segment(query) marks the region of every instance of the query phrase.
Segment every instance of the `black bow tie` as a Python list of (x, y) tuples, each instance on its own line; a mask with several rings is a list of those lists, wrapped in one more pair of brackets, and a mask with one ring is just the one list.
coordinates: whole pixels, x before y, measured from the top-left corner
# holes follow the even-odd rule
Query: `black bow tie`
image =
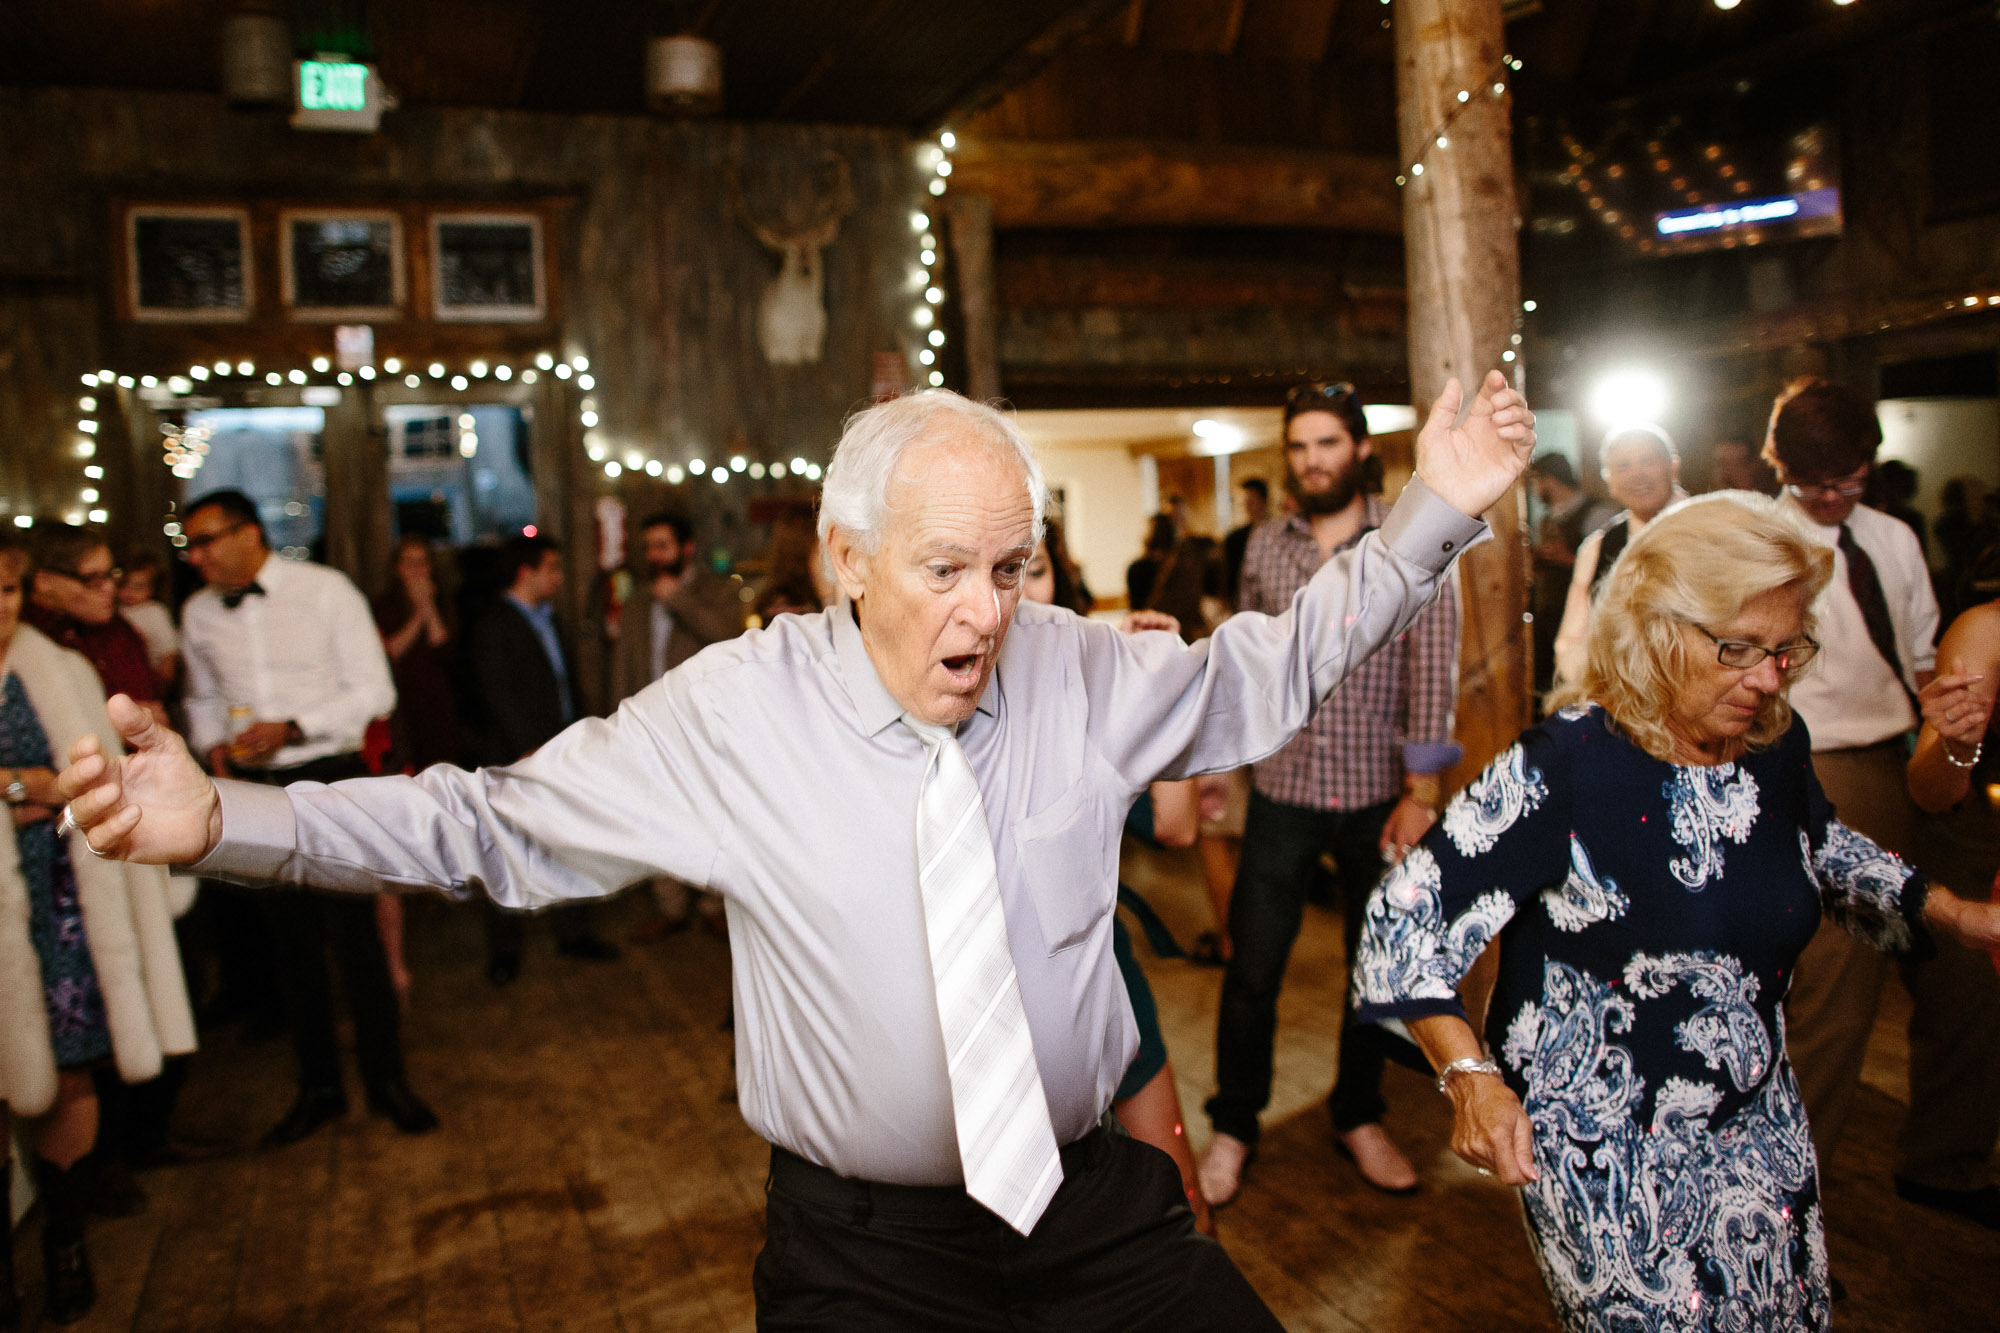
[(221, 595), (221, 599), (226, 608), (232, 610), (237, 609), (248, 596), (267, 596), (265, 589), (258, 583), (254, 581), (243, 588)]

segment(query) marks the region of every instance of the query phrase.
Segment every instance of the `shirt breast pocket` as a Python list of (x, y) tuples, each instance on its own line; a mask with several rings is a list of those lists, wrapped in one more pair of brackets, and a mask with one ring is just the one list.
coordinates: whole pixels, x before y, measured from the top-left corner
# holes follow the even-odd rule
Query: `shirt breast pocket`
[(1013, 840), (1050, 955), (1058, 954), (1085, 941), (1115, 906), (1118, 858), (1117, 823), (1107, 821), (1104, 793), (1095, 784), (1081, 779), (1066, 793), (1016, 826)]

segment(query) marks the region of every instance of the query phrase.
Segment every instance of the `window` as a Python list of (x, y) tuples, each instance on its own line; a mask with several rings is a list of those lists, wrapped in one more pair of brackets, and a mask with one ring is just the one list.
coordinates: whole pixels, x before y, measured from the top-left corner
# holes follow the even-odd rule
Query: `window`
[(216, 207), (134, 207), (126, 214), (126, 251), (127, 293), (133, 319), (157, 322), (242, 322), (249, 317), (253, 285), (248, 237), (248, 213), (242, 209)]
[(293, 212), (282, 215), (281, 240), (285, 303), (295, 318), (309, 320), (397, 318), (404, 301), (404, 269), (401, 225), (394, 214), (370, 212)]
[(471, 322), (538, 322), (547, 317), (541, 220), (532, 215), (462, 213), (434, 215), (432, 223), (434, 317), (440, 321)]

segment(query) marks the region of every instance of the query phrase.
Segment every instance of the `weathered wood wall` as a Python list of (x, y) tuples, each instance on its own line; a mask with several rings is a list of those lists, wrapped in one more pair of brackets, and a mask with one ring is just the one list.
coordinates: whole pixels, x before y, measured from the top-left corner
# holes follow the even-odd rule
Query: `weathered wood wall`
[[(546, 242), (557, 313), (546, 326), (443, 326), (416, 320), (376, 323), (377, 355), (462, 362), (472, 355), (585, 354), (591, 359), (602, 441), (617, 458), (634, 449), (668, 464), (741, 452), (754, 459), (826, 458), (844, 416), (868, 397), (872, 355), (909, 346), (915, 239), (909, 219), (919, 184), (903, 135), (847, 128), (670, 123), (644, 118), (414, 108), (391, 113), (376, 136), (297, 133), (273, 116), (232, 110), (208, 95), (0, 90), (0, 489), (0, 496), (48, 515), (74, 502), (80, 472), (70, 449), (82, 373), (103, 368), (164, 376), (222, 354), (284, 369), (333, 350), (330, 326), (289, 323), (279, 310), (275, 265), (260, 261), (254, 318), (243, 325), (136, 325), (119, 319), (115, 300), (118, 202), (259, 201), (348, 206), (372, 203), (535, 205), (551, 217)], [(823, 259), (829, 325), (819, 364), (784, 368), (766, 363), (755, 333), (759, 300), (778, 263), (734, 215), (722, 181), (735, 162), (747, 204), (762, 222), (805, 221), (829, 153), (847, 161), (855, 204)], [(572, 394), (559, 421), (537, 420), (538, 458), (568, 469), (560, 512), (542, 515), (578, 556), (588, 555), (590, 503), (614, 486), (584, 459)], [(157, 536), (163, 480), (129, 473), (158, 463), (157, 438), (102, 452), (113, 527), (121, 537)], [(687, 482), (678, 500), (700, 520), (707, 543), (750, 553), (761, 536), (744, 518), (753, 497), (786, 493), (791, 483), (737, 477), (728, 486)], [(329, 548), (363, 577), (377, 571), (388, 500), (366, 511), (369, 467), (329, 470), (356, 479), (329, 514)], [(628, 476), (617, 484), (635, 513), (674, 498), (663, 483)], [(337, 411), (345, 426), (328, 447), (380, 449), (380, 438)]]

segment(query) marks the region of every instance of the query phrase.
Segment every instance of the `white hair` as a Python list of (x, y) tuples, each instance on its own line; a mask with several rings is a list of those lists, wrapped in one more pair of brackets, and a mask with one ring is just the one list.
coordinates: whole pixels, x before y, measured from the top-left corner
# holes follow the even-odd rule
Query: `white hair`
[(1021, 465), (1033, 509), (1035, 543), (1041, 541), (1049, 493), (1036, 456), (1009, 414), (947, 390), (928, 390), (904, 395), (859, 411), (848, 419), (824, 479), (816, 531), (823, 547), (835, 526), (844, 530), (860, 551), (872, 553), (880, 549), (888, 511), (888, 490), (899, 460), (913, 446), (938, 442), (939, 428), (961, 431)]
[(1681, 462), (1677, 447), (1672, 438), (1664, 429), (1651, 423), (1629, 422), (1614, 427), (1607, 432), (1600, 447), (1600, 472), (1608, 477), (1608, 456), (1614, 446), (1630, 441), (1647, 444), (1654, 448), (1671, 468)]

